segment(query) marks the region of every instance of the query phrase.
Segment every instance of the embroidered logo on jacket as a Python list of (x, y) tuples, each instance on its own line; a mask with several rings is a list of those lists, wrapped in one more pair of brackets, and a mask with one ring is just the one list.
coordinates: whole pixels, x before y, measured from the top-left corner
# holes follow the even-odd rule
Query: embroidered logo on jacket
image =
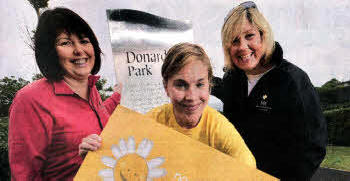
[(267, 94), (263, 94), (263, 96), (261, 98), (260, 103), (259, 100), (256, 106), (257, 109), (258, 107), (258, 110), (266, 112), (270, 111), (272, 108), (269, 106), (268, 101), (268, 96)]

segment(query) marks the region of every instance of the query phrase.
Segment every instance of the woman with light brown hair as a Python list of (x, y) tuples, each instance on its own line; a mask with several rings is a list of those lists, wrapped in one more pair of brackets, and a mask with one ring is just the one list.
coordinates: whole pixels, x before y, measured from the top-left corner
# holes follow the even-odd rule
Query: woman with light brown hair
[(180, 43), (170, 48), (164, 61), (161, 72), (163, 79), (163, 84), (166, 92), (172, 103), (156, 107), (146, 114), (153, 118), (158, 122), (174, 129), (179, 132), (231, 156), (242, 163), (255, 168), (256, 166), (254, 157), (233, 125), (221, 114), (207, 105), (211, 87), (210, 83), (213, 76), (212, 69), (209, 58), (203, 49), (199, 45), (188, 43)]
[[(177, 131), (233, 157), (238, 161), (251, 167), (256, 168), (256, 163), (254, 157), (248, 148), (240, 135), (232, 124), (221, 114), (207, 105), (211, 86), (210, 83), (213, 76), (212, 69), (209, 58), (203, 49), (197, 45), (189, 43), (181, 43), (175, 45), (169, 50), (162, 66), (161, 72), (163, 79), (163, 84), (166, 92), (172, 103), (157, 107), (145, 114), (154, 119), (159, 123), (172, 128)], [(82, 144), (89, 145), (86, 149), (88, 151), (94, 151), (100, 147), (100, 145), (96, 146), (99, 143), (93, 139), (84, 139)]]
[(235, 126), (256, 158), (257, 168), (283, 180), (310, 180), (312, 176), (322, 161), (325, 155), (327, 142), (327, 135), (326, 122), (322, 114), (317, 93), (306, 73), (298, 67), (284, 59), (282, 49), (278, 42), (274, 41), (273, 34), (270, 26), (253, 1), (249, 1), (241, 4), (230, 11), (226, 17), (221, 32), (222, 42), (225, 58), (225, 66), (226, 70), (223, 79), (215, 78), (216, 83), (211, 93), (224, 101), (224, 114)]

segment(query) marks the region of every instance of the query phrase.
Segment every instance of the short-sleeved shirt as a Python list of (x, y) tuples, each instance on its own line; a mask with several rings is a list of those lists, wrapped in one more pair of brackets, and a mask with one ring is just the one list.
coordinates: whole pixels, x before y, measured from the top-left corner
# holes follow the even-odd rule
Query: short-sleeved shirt
[(173, 104), (166, 104), (153, 109), (146, 114), (154, 119), (158, 122), (174, 129), (179, 132), (205, 144), (231, 156), (241, 162), (252, 167), (256, 167), (255, 159), (240, 135), (232, 124), (221, 114), (212, 108), (206, 105), (199, 122), (196, 127), (189, 129), (181, 127), (177, 122), (173, 110)]

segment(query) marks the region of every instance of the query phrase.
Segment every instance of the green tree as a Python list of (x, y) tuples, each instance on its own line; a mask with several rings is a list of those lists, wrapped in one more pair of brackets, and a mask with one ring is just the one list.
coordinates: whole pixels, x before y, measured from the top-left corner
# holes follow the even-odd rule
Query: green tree
[[(40, 9), (49, 7), (48, 6), (48, 1), (50, 0), (27, 0), (34, 9), (36, 13), (38, 18), (40, 17)], [(25, 32), (24, 32), (26, 39), (25, 38), (24, 42), (27, 46), (33, 50), (34, 50), (34, 38), (35, 30), (30, 30), (26, 24), (24, 28), (25, 30)]]
[(338, 86), (338, 84), (339, 86), (341, 82), (334, 78), (330, 80), (323, 85), (322, 84), (321, 88), (326, 89), (334, 88)]
[(99, 91), (104, 90), (104, 87), (107, 82), (107, 80), (103, 78), (102, 78), (98, 80), (95, 85), (96, 85), (97, 90)]
[(33, 81), (39, 80), (40, 79), (44, 77), (41, 73), (37, 73), (33, 75), (32, 80)]
[(95, 85), (96, 85), (96, 87), (100, 94), (101, 98), (103, 101), (107, 99), (109, 97), (110, 97), (108, 93), (110, 92), (114, 92), (113, 91), (112, 87), (104, 88), (107, 82), (107, 80), (103, 78), (102, 78), (98, 80)]
[(30, 82), (21, 78), (16, 79), (14, 76), (10, 76), (10, 77), (5, 76), (3, 79), (0, 79), (0, 115), (1, 117), (8, 116), (8, 110), (17, 91), (29, 83)]
[(40, 16), (40, 10), (41, 8), (45, 8), (48, 7), (48, 1), (50, 0), (28, 0), (28, 1), (35, 10), (38, 17)]

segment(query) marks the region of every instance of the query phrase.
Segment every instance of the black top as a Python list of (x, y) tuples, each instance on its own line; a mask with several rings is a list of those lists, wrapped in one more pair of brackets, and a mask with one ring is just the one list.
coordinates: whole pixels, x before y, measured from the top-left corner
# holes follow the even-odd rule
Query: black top
[(212, 94), (222, 100), (224, 104), (224, 114), (235, 126), (256, 158), (258, 170), (259, 169), (283, 180), (309, 180), (319, 166), (324, 158), (326, 152), (327, 138), (327, 125), (321, 110), (318, 95), (309, 78), (305, 72), (291, 63), (283, 59), (283, 50), (276, 41), (275, 50), (271, 60), (276, 66), (264, 75), (258, 82), (252, 90), (248, 97), (247, 78), (244, 72), (238, 69), (226, 71), (223, 79), (218, 78), (214, 78), (214, 86), (212, 90)]

